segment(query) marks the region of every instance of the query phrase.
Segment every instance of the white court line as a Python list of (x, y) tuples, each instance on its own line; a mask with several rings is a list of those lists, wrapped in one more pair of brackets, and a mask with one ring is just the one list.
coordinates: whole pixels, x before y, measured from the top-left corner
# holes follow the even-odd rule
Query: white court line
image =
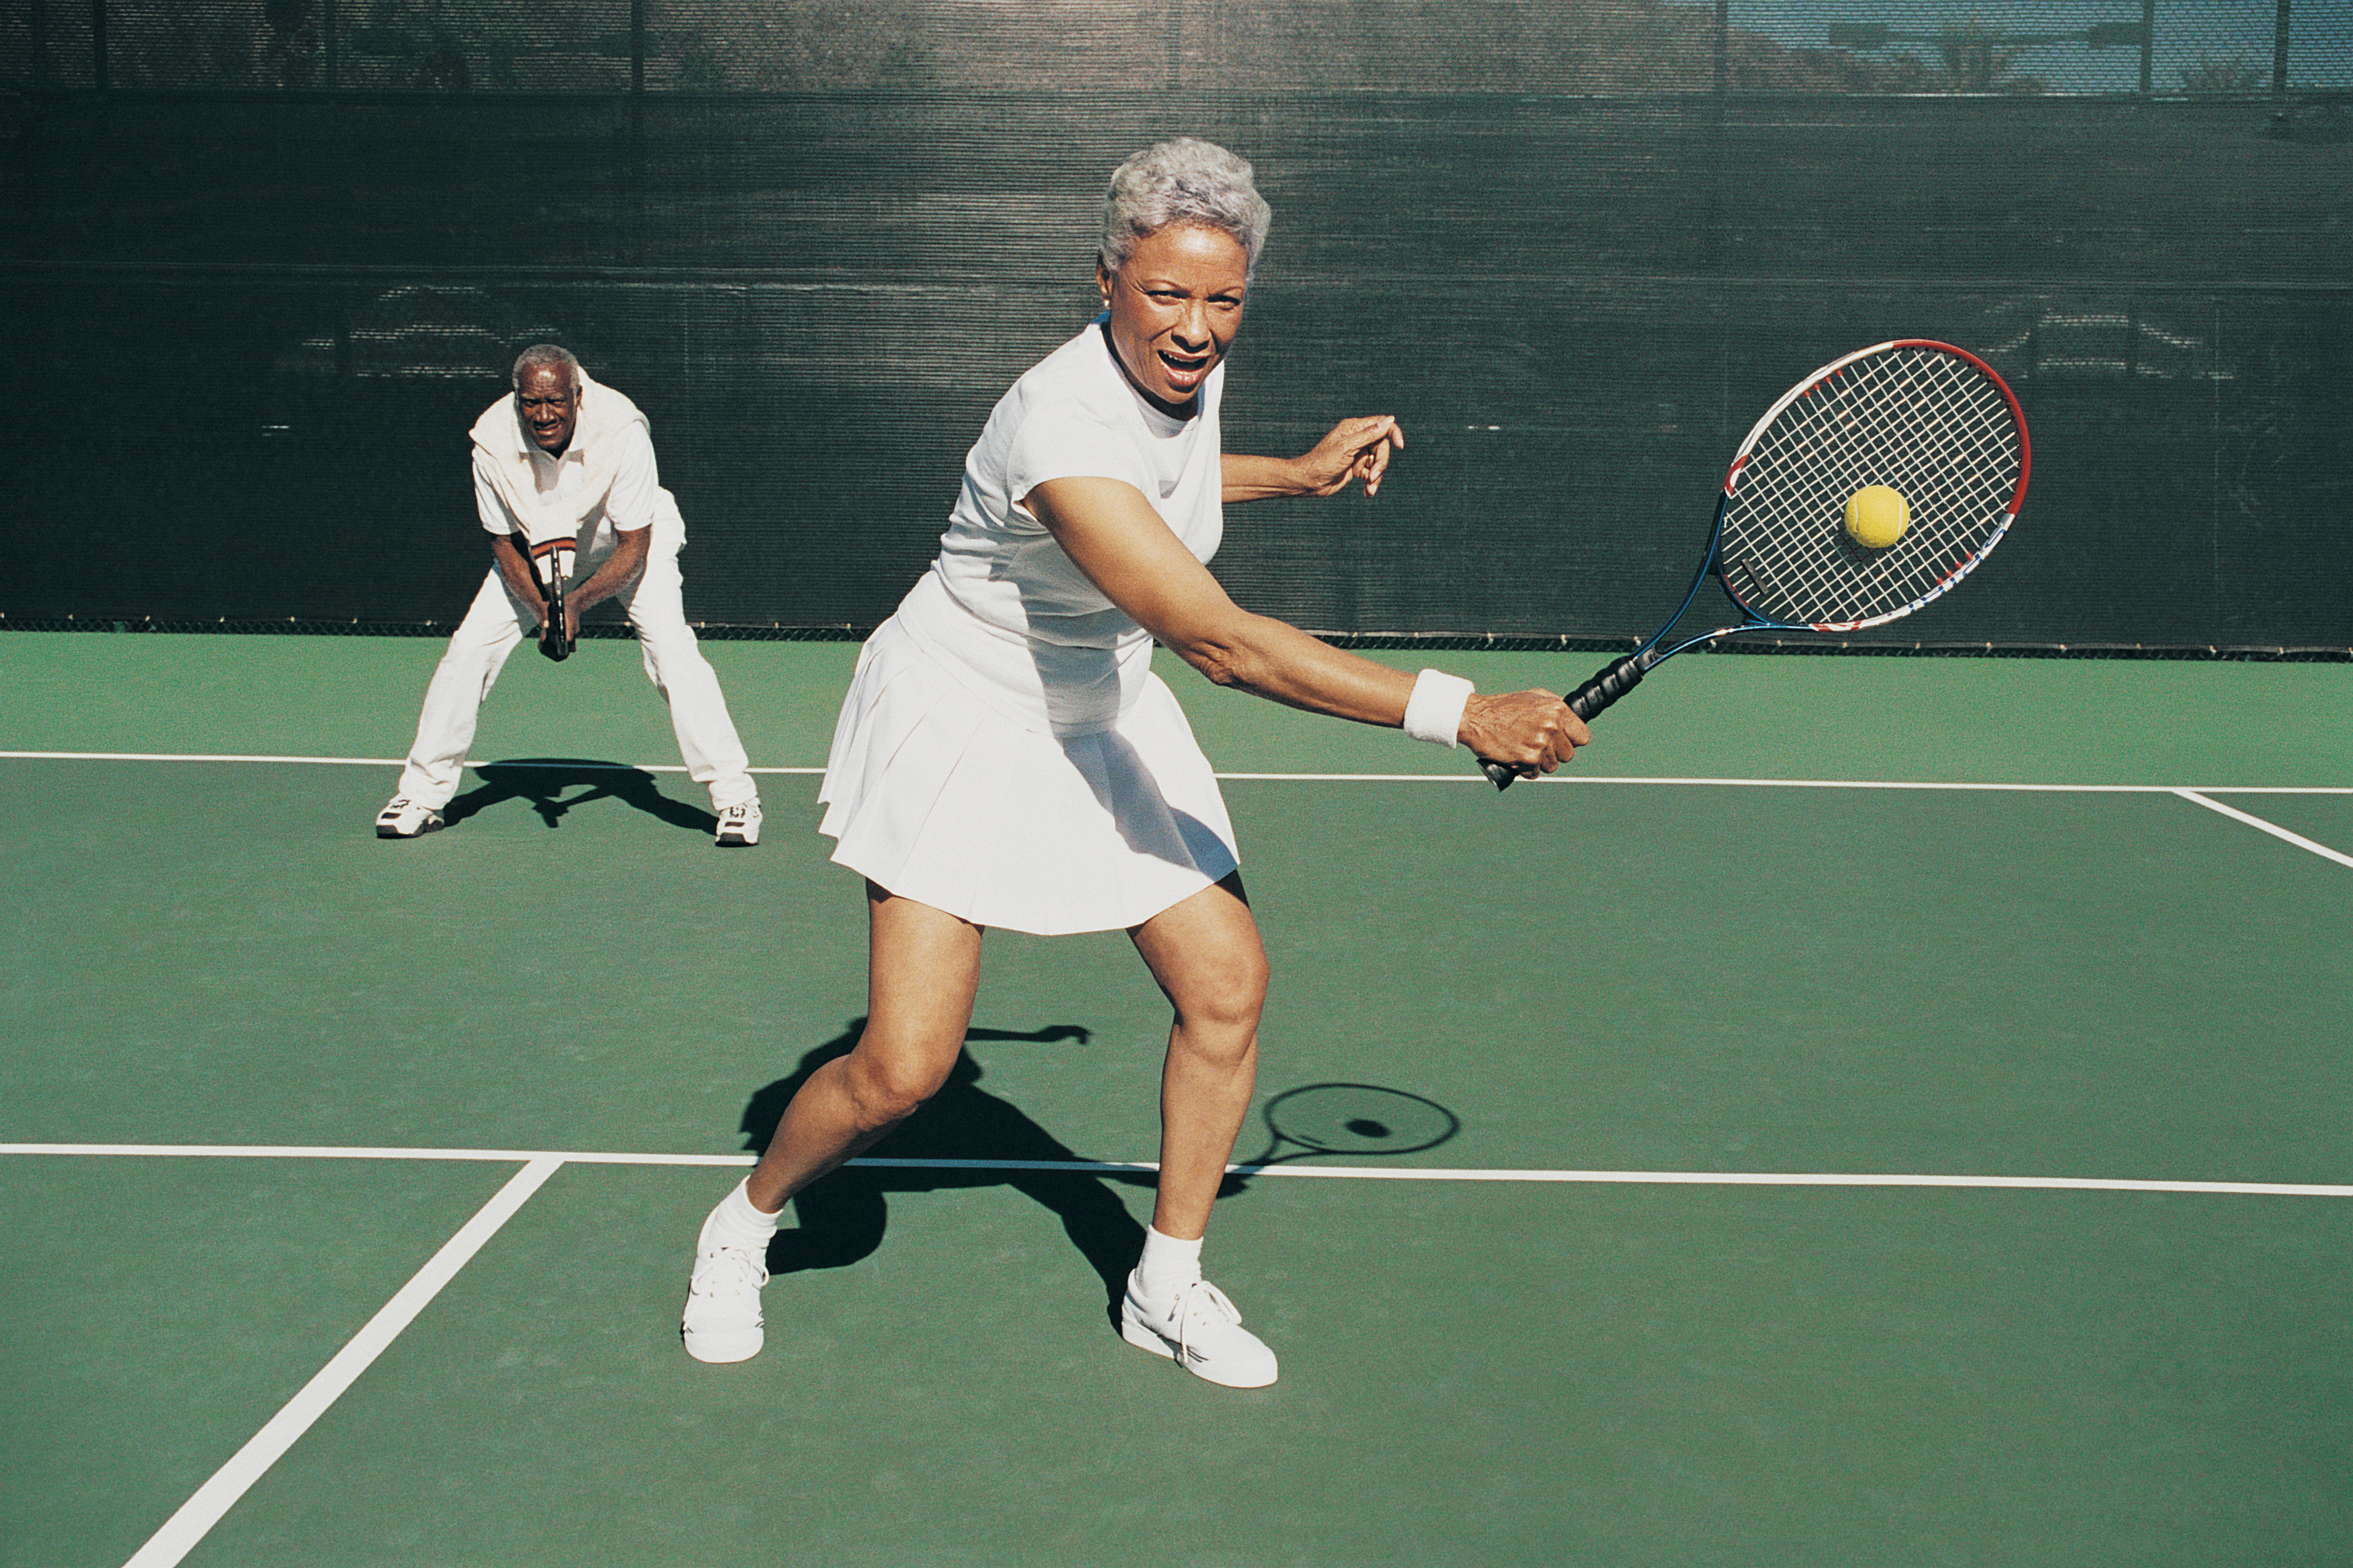
[[(125, 1568), (174, 1568), (554, 1173), (567, 1163), (685, 1166), (749, 1166), (753, 1156), (401, 1149), (375, 1147), (5, 1143), (0, 1154), (399, 1159), (526, 1162), (521, 1169), (288, 1404), (194, 1494), (125, 1564)], [(1909, 1173), (1767, 1173), (1397, 1168), (1240, 1164), (1227, 1167), (1232, 1173), (1269, 1177), (1514, 1184), (2047, 1190), (2353, 1198), (2353, 1185)], [(1125, 1173), (1155, 1172), (1154, 1163), (861, 1158), (849, 1163), (865, 1167)]]
[(2179, 796), (2301, 848), (2344, 866), (2353, 868), (2353, 857), (2311, 840), (2270, 822), (2217, 801), (2196, 790), (2182, 788), (2171, 792)]
[(139, 753), (89, 752), (3, 751), (0, 758), (25, 760), (59, 760), (168, 763), (233, 763), (400, 767), (404, 760), (343, 757), (248, 754)]
[(535, 1159), (508, 1181), (285, 1406), (228, 1460), (127, 1562), (124, 1568), (171, 1568), (194, 1549), (226, 1513), (371, 1364), (512, 1215), (562, 1166), (561, 1157)]
[[(1389, 1167), (1244, 1163), (1227, 1166), (1230, 1173), (1280, 1177), (1433, 1182), (1884, 1188), (1983, 1188), (2353, 1197), (2353, 1185), (2050, 1176), (2014, 1176), (1892, 1173), (1758, 1173)], [(753, 1155), (308, 1146), (0, 1143), (0, 1154), (467, 1161), (549, 1164), (749, 1167)], [(1157, 1163), (861, 1157), (849, 1163), (867, 1168), (1057, 1172), (1114, 1174), (1155, 1173)]]
[[(1521, 782), (1563, 785), (1619, 785), (2077, 794), (2155, 794), (2353, 795), (2353, 786), (2281, 786), (1998, 783), (1955, 781), (1897, 781), (1613, 775), (1556, 775)], [(404, 760), (252, 754), (153, 753), (31, 751), (0, 751), (0, 759), (141, 762), (271, 763), (399, 767)], [(1215, 775), (1224, 781), (1448, 784), (1486, 784), (1484, 776), (1475, 772), (1440, 773), (1220, 772)], [(565, 765), (654, 773), (684, 773), (682, 764), (578, 763)], [(811, 766), (754, 766), (747, 770), (754, 774), (818, 776), (826, 770)], [(476, 769), (499, 763), (470, 760), (468, 766)]]
[[(2279, 786), (2014, 783), (1944, 781), (1834, 780), (1736, 777), (1613, 775), (1561, 773), (1518, 782), (1549, 785), (1626, 785), (2005, 793), (2159, 795), (2194, 790), (2211, 794), (2311, 795), (2353, 795), (2353, 786)], [(1215, 776), (1226, 781), (1486, 784), (1483, 774), (1219, 773)]]
[[(2010, 793), (2160, 795), (2192, 787), (2218, 794), (2353, 795), (2353, 788), (2264, 786), (2003, 783), (1949, 781), (1831, 780), (1743, 777), (1610, 775), (1589, 774), (1554, 774), (1518, 782), (1547, 785), (1622, 785)], [(1484, 774), (1259, 773), (1219, 773), (1216, 776), (1223, 781), (1451, 784), (1487, 784)]]
[[(266, 754), (147, 753), (87, 752), (0, 751), (0, 759), (179, 763), (217, 763), (402, 767), (406, 760)], [(681, 764), (645, 764), (563, 760), (560, 765), (583, 771), (606, 770), (682, 773), (688, 770)], [(817, 775), (826, 771), (821, 767), (748, 767), (750, 773), (779, 775), (797, 774)], [(487, 765), (523, 766), (550, 764), (543, 760), (470, 760), (466, 765), (476, 770)]]
[[(2353, 1185), (2163, 1181), (2108, 1178), (2019, 1177), (1900, 1173), (1765, 1173), (1346, 1167), (1287, 1164), (1239, 1164), (1227, 1166), (1229, 1173), (1282, 1177), (1485, 1183), (1904, 1188), (2000, 1188), (2353, 1197)], [(884, 1167), (1114, 1172), (1153, 1171), (1156, 1165), (1137, 1163), (866, 1158), (850, 1163)]]
[(526, 1163), (540, 1161), (598, 1164), (751, 1166), (755, 1159), (752, 1154), (679, 1154), (569, 1152), (476, 1148), (417, 1148), (375, 1146), (341, 1146), (0, 1142), (0, 1154), (318, 1159)]

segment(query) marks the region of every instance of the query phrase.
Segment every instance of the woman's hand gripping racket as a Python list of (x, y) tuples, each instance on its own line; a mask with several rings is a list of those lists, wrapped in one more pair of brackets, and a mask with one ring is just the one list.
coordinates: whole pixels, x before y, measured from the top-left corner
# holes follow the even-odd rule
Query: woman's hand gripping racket
[[(1984, 560), (2017, 517), (2027, 488), (2031, 445), (2018, 401), (1993, 369), (1964, 350), (1931, 340), (1897, 340), (1848, 354), (1813, 373), (1784, 395), (1750, 430), (1729, 466), (1700, 569), (1680, 606), (1636, 652), (1606, 667), (1564, 700), (1588, 722), (1634, 687), (1652, 667), (1689, 648), (1756, 629), (1852, 632), (1897, 620), (1946, 593)], [(1661, 646), (1712, 576), (1742, 618), (1670, 646)], [(1482, 766), (1500, 791), (1519, 776), (1511, 765), (1488, 760)]]

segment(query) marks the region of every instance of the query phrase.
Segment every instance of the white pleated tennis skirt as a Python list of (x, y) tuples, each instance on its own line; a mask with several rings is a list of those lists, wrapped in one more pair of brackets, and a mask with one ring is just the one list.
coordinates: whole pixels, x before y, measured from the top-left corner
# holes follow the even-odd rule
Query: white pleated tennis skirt
[(1062, 739), (1019, 725), (983, 700), (893, 619), (866, 643), (835, 732), (819, 800), (827, 807), (819, 831), (838, 840), (831, 858), (889, 890), (985, 926), (1052, 935), (1133, 928), (1231, 873), (1239, 866), (1234, 833), (1213, 773), (1171, 690), (1155, 675), (1110, 730)]

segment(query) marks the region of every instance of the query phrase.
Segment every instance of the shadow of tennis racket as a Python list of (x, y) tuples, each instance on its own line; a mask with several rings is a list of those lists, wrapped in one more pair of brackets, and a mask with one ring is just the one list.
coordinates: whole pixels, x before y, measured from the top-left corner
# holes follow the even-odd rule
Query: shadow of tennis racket
[(1242, 1176), (1271, 1166), (1319, 1155), (1396, 1156), (1426, 1151), (1450, 1141), (1461, 1129), (1461, 1121), (1450, 1110), (1430, 1100), (1399, 1090), (1356, 1083), (1317, 1083), (1292, 1089), (1269, 1100), (1262, 1111), (1271, 1141), (1260, 1157), (1238, 1164), (1233, 1174)]

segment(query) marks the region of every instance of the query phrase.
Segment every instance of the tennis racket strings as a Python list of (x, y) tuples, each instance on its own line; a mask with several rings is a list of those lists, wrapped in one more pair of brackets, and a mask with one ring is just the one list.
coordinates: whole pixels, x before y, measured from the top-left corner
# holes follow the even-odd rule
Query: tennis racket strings
[[(1718, 557), (1725, 588), (1746, 611), (1773, 621), (1838, 632), (1875, 625), (1917, 608), (1961, 577), (2008, 528), (2022, 498), (2026, 457), (2022, 426), (2007, 389), (1971, 357), (1941, 344), (1915, 342), (1884, 346), (1793, 391), (1762, 422), (1731, 469)], [(1844, 509), (1855, 492), (1872, 484), (1892, 487), (1909, 502), (1910, 526), (1894, 545), (1873, 550), (1854, 542), (1843, 527)]]

